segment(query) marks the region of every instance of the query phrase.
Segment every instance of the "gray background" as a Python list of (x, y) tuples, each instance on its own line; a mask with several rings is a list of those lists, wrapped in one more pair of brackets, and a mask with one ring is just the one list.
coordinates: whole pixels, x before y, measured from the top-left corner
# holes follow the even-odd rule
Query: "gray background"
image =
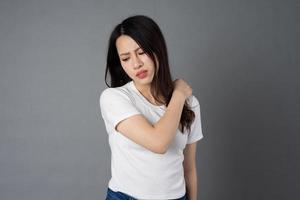
[(105, 127), (100, 114), (98, 98), (101, 91), (105, 88), (104, 75), (108, 37), (113, 27), (127, 17), (134, 14), (144, 14), (153, 18), (161, 27), (167, 42), (172, 73), (175, 78), (184, 78), (189, 82), (200, 102), (204, 138), (198, 143), (197, 156), (199, 199), (214, 200), (300, 199), (299, 162), (300, 155), (299, 140), (300, 102), (299, 59), (299, 1), (235, 0), (215, 0), (185, 1), (173, 0), (151, 1), (129, 0), (125, 1), (69, 0), (18, 0), (0, 0), (0, 7), (0, 139), (0, 200), (62, 200), (104, 199), (110, 174), (110, 154)]

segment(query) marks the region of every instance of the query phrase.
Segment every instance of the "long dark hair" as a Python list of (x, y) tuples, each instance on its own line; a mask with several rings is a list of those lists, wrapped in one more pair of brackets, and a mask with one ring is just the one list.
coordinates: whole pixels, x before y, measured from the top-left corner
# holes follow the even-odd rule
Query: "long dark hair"
[[(109, 40), (107, 56), (107, 61), (105, 73), (105, 82), (108, 87), (117, 87), (122, 86), (132, 80), (126, 73), (121, 66), (120, 59), (117, 52), (116, 43), (117, 38), (122, 35), (126, 35), (131, 37), (153, 61), (155, 61), (155, 55), (157, 58), (159, 66), (157, 69), (157, 63), (154, 62), (155, 72), (155, 75), (151, 83), (151, 93), (157, 102), (167, 105), (169, 104), (174, 88), (169, 66), (167, 49), (165, 40), (159, 26), (149, 17), (142, 15), (129, 16), (114, 28), (110, 36)], [(185, 101), (180, 121), (180, 130), (183, 134), (185, 127), (190, 132), (191, 125), (195, 117), (195, 115), (187, 101)], [(108, 71), (110, 73), (111, 81), (111, 85), (109, 86), (106, 80)], [(158, 99), (160, 95), (165, 99)]]

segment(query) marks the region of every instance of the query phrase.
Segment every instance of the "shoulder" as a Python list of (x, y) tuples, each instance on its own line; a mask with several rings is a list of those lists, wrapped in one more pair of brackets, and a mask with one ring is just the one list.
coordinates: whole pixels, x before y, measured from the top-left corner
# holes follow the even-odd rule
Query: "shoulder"
[(103, 90), (100, 94), (100, 99), (102, 99), (108, 97), (113, 96), (119, 93), (117, 92), (116, 88), (107, 88)]
[(123, 87), (117, 87), (113, 88), (107, 88), (103, 90), (100, 94), (99, 100), (101, 104), (101, 102), (111, 101), (119, 99), (123, 99), (130, 100), (131, 98), (131, 96), (127, 88)]
[(188, 101), (191, 108), (193, 108), (199, 106), (200, 106), (200, 105), (199, 101), (197, 97), (193, 95), (192, 94), (189, 98), (188, 96)]

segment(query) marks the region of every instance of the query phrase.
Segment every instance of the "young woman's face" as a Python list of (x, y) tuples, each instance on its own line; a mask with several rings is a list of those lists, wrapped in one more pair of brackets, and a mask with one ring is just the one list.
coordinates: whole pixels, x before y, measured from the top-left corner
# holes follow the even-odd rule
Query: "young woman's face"
[[(154, 76), (155, 72), (154, 64), (152, 60), (139, 46), (130, 36), (125, 35), (121, 35), (116, 41), (116, 46), (122, 67), (127, 74), (135, 83), (142, 84), (149, 84), (151, 83)], [(141, 73), (139, 76), (138, 73), (145, 71), (146, 71), (145, 73)]]

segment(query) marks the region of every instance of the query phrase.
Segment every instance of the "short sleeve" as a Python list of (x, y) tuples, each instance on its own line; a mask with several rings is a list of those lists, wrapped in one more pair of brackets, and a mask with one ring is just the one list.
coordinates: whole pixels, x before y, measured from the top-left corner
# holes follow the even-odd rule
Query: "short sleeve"
[(191, 108), (194, 112), (195, 114), (195, 118), (191, 126), (191, 131), (188, 136), (187, 144), (193, 143), (203, 138), (202, 130), (201, 117), (200, 108), (200, 104), (198, 100), (195, 96), (192, 96), (192, 101), (191, 106), (192, 104)]
[(103, 118), (106, 123), (109, 123), (110, 126), (115, 129), (116, 125), (121, 121), (133, 115), (137, 114), (141, 114), (141, 112), (136, 108), (126, 92), (124, 91), (113, 88), (106, 88), (101, 94), (99, 100), (101, 114)]

